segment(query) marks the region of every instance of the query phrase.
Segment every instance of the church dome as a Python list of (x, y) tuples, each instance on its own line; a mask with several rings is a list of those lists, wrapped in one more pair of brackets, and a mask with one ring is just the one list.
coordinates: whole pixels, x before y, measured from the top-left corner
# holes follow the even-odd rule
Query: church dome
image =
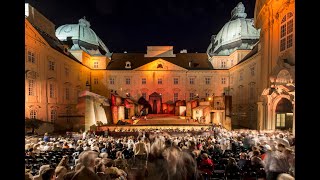
[(63, 25), (57, 28), (55, 33), (57, 38), (61, 41), (66, 43), (72, 46), (71, 49), (73, 50), (82, 49), (90, 53), (91, 54), (93, 54), (89, 52), (98, 52), (103, 55), (108, 54), (110, 53), (108, 49), (102, 41), (90, 27), (90, 22), (88, 21), (84, 18), (80, 19), (78, 24), (69, 24)]
[(231, 18), (222, 28), (217, 35), (212, 35), (211, 42), (207, 50), (207, 54), (211, 57), (214, 55), (230, 55), (234, 51), (238, 49), (252, 49), (254, 44), (258, 41), (260, 35), (260, 31), (255, 28), (254, 25), (253, 18), (246, 18), (247, 14), (245, 12), (245, 7), (240, 1), (237, 6), (232, 10), (231, 14)]

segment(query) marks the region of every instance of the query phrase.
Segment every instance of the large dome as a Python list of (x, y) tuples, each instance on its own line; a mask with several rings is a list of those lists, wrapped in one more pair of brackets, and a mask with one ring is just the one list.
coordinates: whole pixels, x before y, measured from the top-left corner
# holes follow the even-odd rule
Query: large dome
[(69, 24), (63, 25), (57, 28), (55, 33), (57, 38), (61, 41), (62, 41), (73, 46), (70, 48), (73, 50), (82, 49), (88, 52), (95, 52), (95, 54), (99, 53), (104, 55), (110, 53), (108, 49), (102, 41), (90, 27), (90, 23), (84, 18), (80, 19), (78, 24)]
[(255, 28), (253, 22), (253, 18), (246, 18), (247, 14), (245, 12), (245, 7), (240, 1), (237, 6), (233, 9), (231, 13), (231, 17), (230, 21), (226, 23), (217, 35), (212, 35), (211, 42), (207, 50), (207, 54), (211, 57), (215, 55), (230, 55), (234, 51), (238, 49), (252, 49), (253, 45), (258, 41), (260, 35), (260, 31)]

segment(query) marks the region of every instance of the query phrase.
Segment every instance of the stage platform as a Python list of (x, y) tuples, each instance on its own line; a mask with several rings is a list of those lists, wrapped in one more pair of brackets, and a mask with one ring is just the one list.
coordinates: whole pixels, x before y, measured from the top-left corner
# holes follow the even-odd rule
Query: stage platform
[(101, 126), (97, 127), (97, 131), (105, 131), (108, 129), (109, 131), (113, 131), (116, 129), (127, 129), (125, 130), (132, 129), (151, 129), (149, 128), (156, 129), (188, 129), (186, 130), (195, 129), (193, 130), (206, 129), (213, 126), (211, 125), (213, 124), (207, 124), (201, 123), (192, 119), (188, 117), (182, 116), (177, 116), (170, 114), (148, 114), (146, 120), (143, 115), (141, 118), (137, 118), (136, 120), (129, 119), (123, 120), (123, 122), (127, 122), (127, 124), (123, 125), (114, 124)]

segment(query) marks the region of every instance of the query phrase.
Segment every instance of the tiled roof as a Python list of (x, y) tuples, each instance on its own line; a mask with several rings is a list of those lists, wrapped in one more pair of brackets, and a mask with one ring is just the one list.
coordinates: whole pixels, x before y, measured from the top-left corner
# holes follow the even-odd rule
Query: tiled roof
[[(140, 67), (155, 60), (160, 59), (160, 58), (174, 64), (186, 69), (191, 70), (212, 70), (213, 68), (211, 64), (208, 60), (207, 54), (205, 53), (182, 53), (176, 54), (176, 57), (144, 57), (144, 53), (113, 53), (111, 60), (107, 67), (107, 70), (130, 70)], [(126, 61), (130, 61), (131, 63), (131, 67), (130, 69), (126, 69), (125, 66)], [(192, 67), (189, 67), (189, 62), (192, 61)]]

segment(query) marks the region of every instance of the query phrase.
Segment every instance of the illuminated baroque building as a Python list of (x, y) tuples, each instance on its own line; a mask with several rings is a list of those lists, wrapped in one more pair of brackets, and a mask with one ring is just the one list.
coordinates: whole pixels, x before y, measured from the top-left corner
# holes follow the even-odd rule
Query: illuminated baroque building
[[(51, 122), (58, 127), (75, 127), (80, 124), (84, 124), (85, 119), (96, 118), (110, 124), (110, 107), (109, 101), (112, 91), (122, 97), (129, 97), (136, 102), (141, 96), (148, 100), (150, 95), (160, 95), (163, 103), (171, 104), (179, 100), (189, 101), (194, 99), (203, 100), (214, 100), (214, 107), (219, 107), (219, 103), (226, 103), (221, 97), (232, 96), (231, 120), (233, 128), (271, 129), (294, 129), (294, 73), (295, 51), (294, 34), (295, 1), (289, 0), (256, 0), (254, 19), (246, 17), (245, 8), (241, 2), (232, 10), (230, 19), (217, 34), (212, 37), (206, 53), (188, 53), (186, 49), (174, 54), (172, 46), (147, 46), (147, 53), (112, 53), (91, 28), (89, 22), (84, 18), (80, 19), (78, 24), (66, 24), (55, 29), (55, 25), (46, 18), (30, 5), (26, 4), (25, 32), (26, 72), (26, 100), (25, 116)], [(80, 97), (89, 97), (95, 101), (89, 101)], [(85, 107), (81, 107), (80, 101), (85, 101)], [(88, 103), (93, 110), (88, 112)], [(153, 106), (153, 102), (148, 102)]]

